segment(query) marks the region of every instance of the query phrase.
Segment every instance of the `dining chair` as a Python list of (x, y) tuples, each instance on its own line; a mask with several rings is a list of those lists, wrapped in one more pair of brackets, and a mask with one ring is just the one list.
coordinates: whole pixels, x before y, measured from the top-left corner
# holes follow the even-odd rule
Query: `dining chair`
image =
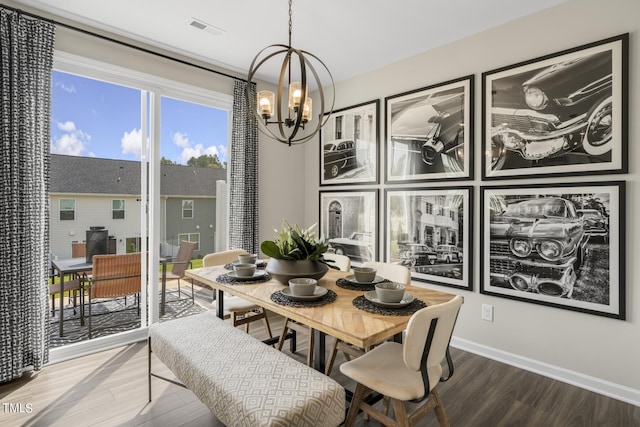
[(140, 310), (140, 295), (142, 283), (141, 272), (141, 253), (99, 255), (93, 255), (91, 274), (81, 278), (81, 317), (84, 321), (84, 297), (88, 295), (88, 337), (92, 339), (92, 301), (96, 299), (112, 299), (132, 295), (136, 296), (138, 314)]
[[(381, 262), (365, 262), (362, 267), (370, 267), (376, 269), (376, 275), (391, 281), (403, 284), (406, 286), (410, 285), (411, 279), (410, 270), (406, 267), (401, 265)], [(336, 338), (331, 348), (330, 353), (326, 367), (325, 374), (330, 376), (338, 351), (342, 351), (347, 361), (351, 360), (351, 357), (358, 357), (363, 355), (367, 349), (360, 349), (344, 342)]]
[[(225, 294), (224, 301), (225, 319), (231, 318), (231, 322), (234, 327), (245, 324), (245, 332), (249, 333), (249, 324), (258, 320), (262, 320), (266, 331), (269, 337), (272, 338), (272, 334), (266, 311), (261, 307), (245, 299), (231, 295)], [(203, 258), (203, 267), (208, 267), (221, 265), (225, 265), (237, 260), (239, 255), (248, 253), (244, 250), (238, 249), (230, 250), (207, 254)], [(213, 300), (214, 307), (217, 307), (217, 301)], [(215, 290), (212, 297), (215, 298)]]
[[(180, 280), (184, 278), (187, 267), (191, 267), (193, 253), (196, 245), (196, 242), (181, 241), (178, 251), (174, 260), (171, 261), (172, 267), (171, 271), (167, 271), (165, 281), (173, 280), (177, 280), (178, 284), (177, 291), (170, 291), (166, 293), (177, 293), (179, 298), (169, 301), (165, 301), (168, 303), (184, 300), (186, 298), (181, 298), (182, 292), (180, 282)], [(195, 294), (192, 280), (190, 280), (191, 284), (191, 290), (190, 299), (195, 303)]]
[[(458, 295), (450, 301), (421, 309), (412, 315), (408, 323), (404, 344), (393, 342), (385, 342), (358, 358), (342, 364), (339, 371), (357, 383), (345, 423), (346, 427), (353, 426), (360, 410), (387, 426), (405, 426), (416, 425), (418, 421), (433, 409), (441, 426), (448, 426), (448, 420), (443, 406), (436, 389), (438, 383), (448, 380), (454, 372), (448, 356), (448, 347), (463, 298)], [(381, 411), (366, 403), (363, 398), (372, 392), (377, 392), (392, 402), (394, 410), (394, 419), (388, 415), (388, 405)], [(447, 377), (442, 377), (443, 370), (442, 364), (446, 357), (449, 364), (449, 372)], [(406, 402), (420, 404), (411, 413), (407, 413)]]
[[(308, 366), (313, 366), (313, 360), (314, 338), (313, 329), (287, 318), (285, 318), (283, 330), (281, 334), (276, 349), (281, 350), (289, 330), (293, 330), (308, 337), (307, 350), (307, 357), (306, 362)], [(323, 259), (330, 261), (328, 264), (336, 267), (342, 271), (350, 271), (351, 267), (351, 262), (350, 258), (344, 255), (330, 253), (323, 254)], [(338, 341), (337, 337), (333, 344)]]

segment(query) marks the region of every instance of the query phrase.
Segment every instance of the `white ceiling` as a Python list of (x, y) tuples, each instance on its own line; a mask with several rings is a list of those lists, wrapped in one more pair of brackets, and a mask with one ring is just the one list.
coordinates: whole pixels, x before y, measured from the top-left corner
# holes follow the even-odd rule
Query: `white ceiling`
[[(336, 82), (341, 81), (428, 50), (556, 5), (567, 0), (294, 0), (293, 5), (293, 47), (313, 53), (327, 65)], [(18, 3), (40, 9), (102, 29), (241, 73), (245, 75), (253, 58), (262, 48), (272, 44), (287, 44), (288, 30), (288, 0), (118, 0), (98, 1), (76, 0), (13, 0)], [(194, 18), (221, 29), (223, 34), (215, 35), (188, 25)], [(266, 76), (260, 73), (259, 78), (274, 80), (276, 76)]]

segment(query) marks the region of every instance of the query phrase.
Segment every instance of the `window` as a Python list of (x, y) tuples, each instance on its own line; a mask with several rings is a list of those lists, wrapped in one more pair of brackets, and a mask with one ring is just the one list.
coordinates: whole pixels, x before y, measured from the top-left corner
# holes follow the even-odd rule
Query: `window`
[(185, 219), (192, 219), (194, 214), (193, 209), (193, 200), (182, 200), (182, 218)]
[(60, 220), (75, 220), (75, 199), (60, 199)]
[(432, 215), (433, 215), (433, 204), (428, 202), (426, 202), (426, 209), (425, 209), (427, 214)]
[(200, 234), (198, 233), (181, 233), (183, 234), (178, 234), (178, 242), (187, 241), (191, 242), (196, 243), (196, 245), (194, 249), (194, 251), (198, 251), (200, 248)]
[(342, 116), (338, 116), (336, 117), (335, 118), (335, 139), (342, 139)]
[(125, 219), (125, 200), (121, 199), (116, 199), (112, 200), (112, 219)]

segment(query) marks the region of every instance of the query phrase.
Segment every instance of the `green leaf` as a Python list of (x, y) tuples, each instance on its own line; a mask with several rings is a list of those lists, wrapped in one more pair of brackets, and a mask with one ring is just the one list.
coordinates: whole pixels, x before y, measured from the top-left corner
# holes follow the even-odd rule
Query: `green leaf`
[(265, 255), (265, 256), (277, 259), (283, 259), (283, 255), (278, 247), (275, 242), (271, 241), (263, 241), (261, 244), (261, 250)]

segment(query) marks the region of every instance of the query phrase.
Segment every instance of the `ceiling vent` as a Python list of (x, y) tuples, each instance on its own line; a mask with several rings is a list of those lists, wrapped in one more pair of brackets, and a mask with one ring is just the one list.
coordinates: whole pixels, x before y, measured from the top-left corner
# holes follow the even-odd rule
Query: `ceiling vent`
[(193, 18), (189, 21), (189, 25), (200, 30), (202, 30), (214, 35), (221, 35), (226, 32), (225, 31), (219, 28), (209, 24), (203, 21)]

